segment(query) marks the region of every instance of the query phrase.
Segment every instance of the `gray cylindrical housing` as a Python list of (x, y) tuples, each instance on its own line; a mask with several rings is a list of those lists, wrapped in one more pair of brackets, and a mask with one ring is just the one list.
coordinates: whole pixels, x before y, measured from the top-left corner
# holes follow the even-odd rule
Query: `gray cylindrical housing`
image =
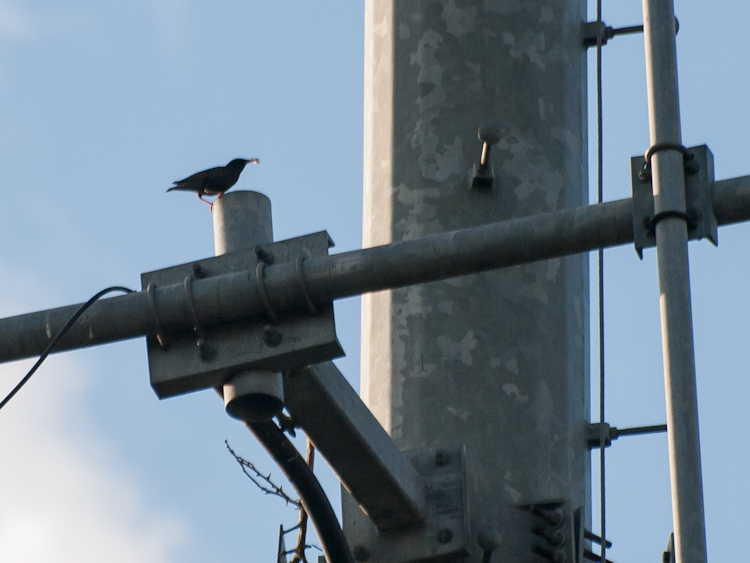
[[(212, 209), (213, 213), (215, 245), (215, 252), (217, 256), (236, 251), (253, 249), (257, 246), (273, 242), (271, 203), (268, 197), (258, 192), (246, 191), (238, 191), (225, 194), (215, 202)], [(236, 374), (224, 387), (223, 392), (227, 413), (246, 422), (254, 423), (268, 420), (283, 409), (283, 380), (281, 374), (267, 371), (247, 371)]]
[(263, 422), (270, 419), (281, 411), (284, 403), (282, 375), (271, 371), (260, 370), (258, 371), (248, 371), (236, 375), (227, 383), (223, 387), (223, 394), (227, 413), (233, 417), (249, 423)]
[(220, 255), (241, 250), (251, 249), (258, 245), (266, 244), (273, 241), (272, 218), (271, 203), (268, 197), (261, 193), (250, 191), (237, 191), (225, 194), (214, 203), (212, 208), (214, 229), (215, 247), (215, 255)]
[[(585, 0), (546, 0), (536, 1), (482, 0), (399, 2), (392, 0), (367, 0), (365, 22), (364, 211), (363, 246), (369, 247), (492, 222), (580, 206), (587, 202), (585, 51), (580, 42), (581, 24), (586, 21)], [(466, 445), (467, 491), (471, 530), (496, 529), (504, 540), (494, 557), (499, 561), (535, 560), (517, 528), (521, 504), (565, 498), (588, 519), (590, 511), (590, 463), (585, 436), (589, 415), (588, 257), (576, 256), (363, 296), (361, 396), (402, 449), (444, 447), (459, 441)], [(496, 179), (491, 190), (468, 189), (467, 180), (483, 152), (477, 128), (498, 125), (502, 137), (488, 158)], [(483, 553), (474, 541), (469, 560), (480, 561)]]

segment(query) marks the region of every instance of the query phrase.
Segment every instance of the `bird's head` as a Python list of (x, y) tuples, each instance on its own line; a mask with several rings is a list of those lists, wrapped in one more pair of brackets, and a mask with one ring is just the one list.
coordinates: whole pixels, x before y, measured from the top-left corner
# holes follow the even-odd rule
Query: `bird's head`
[(246, 165), (246, 164), (251, 163), (259, 163), (259, 159), (255, 158), (247, 159), (236, 158), (229, 162), (226, 168), (230, 169), (234, 169), (242, 171)]

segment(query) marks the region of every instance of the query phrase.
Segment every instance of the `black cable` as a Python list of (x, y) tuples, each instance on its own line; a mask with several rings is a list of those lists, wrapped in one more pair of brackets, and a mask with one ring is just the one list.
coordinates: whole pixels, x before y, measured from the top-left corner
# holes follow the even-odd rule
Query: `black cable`
[(315, 475), (297, 450), (280, 428), (271, 421), (256, 423), (245, 423), (246, 425), (266, 449), (285, 474), (297, 492), (304, 507), (315, 527), (322, 544), (327, 563), (354, 563), (351, 551), (335, 514), (325, 493)]
[[(605, 421), (605, 366), (604, 343), (604, 253), (602, 247), (598, 252), (599, 350), (599, 366), (600, 376), (599, 380), (600, 448), (600, 492), (601, 548), (600, 561), (606, 561), (606, 492), (605, 469), (606, 432)], [(597, 172), (598, 188), (598, 204), (603, 203), (603, 98), (602, 75), (602, 34), (597, 34), (597, 152), (598, 168)], [(597, 26), (602, 27), (602, 0), (597, 0)]]
[(35, 364), (24, 377), (4, 399), (0, 403), (0, 410), (4, 407), (27, 382), (40, 366), (71, 327), (85, 311), (99, 299), (106, 294), (116, 291), (120, 291), (126, 293), (134, 293), (134, 291), (128, 288), (117, 286), (113, 286), (99, 292), (86, 302), (77, 310), (49, 343)]

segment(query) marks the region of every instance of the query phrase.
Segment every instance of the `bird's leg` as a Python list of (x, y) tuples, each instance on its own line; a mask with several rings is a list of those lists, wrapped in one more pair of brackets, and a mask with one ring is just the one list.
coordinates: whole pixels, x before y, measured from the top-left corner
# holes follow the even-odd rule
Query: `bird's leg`
[(212, 206), (213, 204), (213, 203), (207, 200), (202, 197), (202, 194), (198, 193), (200, 194), (197, 194), (198, 199)]

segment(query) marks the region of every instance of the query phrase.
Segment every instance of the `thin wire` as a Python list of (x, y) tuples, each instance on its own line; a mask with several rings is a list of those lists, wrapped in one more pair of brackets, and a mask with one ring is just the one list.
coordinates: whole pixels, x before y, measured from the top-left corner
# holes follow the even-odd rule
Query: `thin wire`
[(99, 292), (90, 299), (77, 310), (49, 343), (35, 364), (24, 377), (4, 399), (0, 403), (0, 410), (4, 407), (28, 381), (67, 332), (83, 313), (100, 298), (109, 293), (116, 291), (120, 291), (126, 293), (134, 293), (134, 291), (128, 288), (117, 286), (113, 286)]
[[(598, 252), (599, 349), (599, 387), (600, 471), (600, 517), (601, 527), (600, 534), (601, 540), (600, 563), (606, 563), (606, 497), (605, 464), (606, 437), (605, 432), (605, 390), (604, 333), (604, 254), (601, 247)], [(602, 76), (602, 33), (597, 31), (597, 118), (598, 204), (603, 203), (603, 99)], [(602, 11), (602, 0), (597, 0), (597, 30), (603, 30)]]

